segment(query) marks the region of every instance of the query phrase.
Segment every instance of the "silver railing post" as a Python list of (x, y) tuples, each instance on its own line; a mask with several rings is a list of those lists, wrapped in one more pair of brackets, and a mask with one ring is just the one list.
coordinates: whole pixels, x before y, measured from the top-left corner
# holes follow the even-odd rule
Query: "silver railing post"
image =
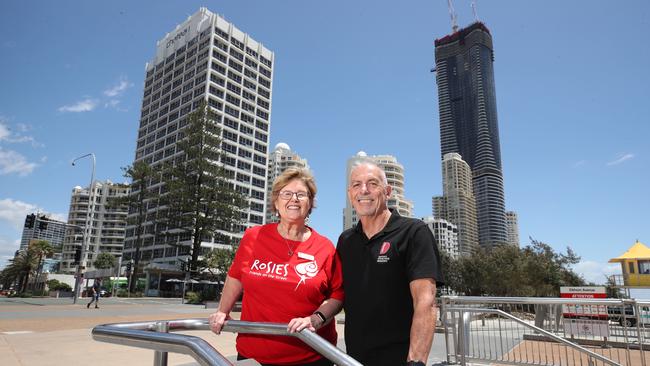
[(459, 311), (458, 326), (457, 340), (458, 348), (458, 352), (460, 355), (460, 361), (461, 365), (466, 366), (466, 356), (468, 352), (470, 332), (470, 327), (471, 313), (461, 310)]
[[(168, 366), (168, 352), (156, 350), (154, 353), (154, 361), (153, 366)], [(165, 333), (169, 333), (169, 325), (167, 321), (158, 321), (155, 327), (157, 332)]]

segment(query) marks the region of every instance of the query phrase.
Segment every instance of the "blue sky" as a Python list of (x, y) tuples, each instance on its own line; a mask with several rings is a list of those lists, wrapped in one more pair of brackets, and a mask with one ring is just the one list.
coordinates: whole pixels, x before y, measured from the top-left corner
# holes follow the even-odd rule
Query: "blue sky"
[[(131, 164), (134, 154), (145, 63), (154, 56), (155, 42), (203, 5), (222, 16), (275, 52), (271, 145), (284, 141), (310, 162), (319, 186), (318, 206), (311, 219), (314, 228), (335, 242), (342, 227), (346, 160), (360, 150), (373, 154), (394, 154), (406, 170), (406, 197), (414, 201), (416, 216), (431, 216), (431, 197), (441, 193), (437, 90), (433, 73), (433, 41), (451, 32), (446, 0), (397, 2), (391, 1), (258, 1), (104, 1), (3, 1), (0, 5), (0, 267), (18, 247), (24, 215), (38, 209), (66, 218), (71, 188), (90, 183), (90, 159), (71, 167), (73, 158), (93, 151), (97, 157), (97, 179), (123, 182), (120, 167)], [(623, 253), (637, 239), (650, 245), (648, 181), (650, 177), (650, 91), (650, 44), (646, 36), (650, 21), (650, 3), (643, 0), (621, 2), (511, 1), (478, 1), (478, 16), (492, 32), (495, 50), (495, 76), (507, 209), (518, 211), (522, 246), (530, 235), (562, 251), (570, 245), (583, 259), (576, 269), (589, 280), (603, 282), (603, 274), (621, 271), (606, 261)], [(470, 1), (454, 1), (461, 27), (473, 21)]]

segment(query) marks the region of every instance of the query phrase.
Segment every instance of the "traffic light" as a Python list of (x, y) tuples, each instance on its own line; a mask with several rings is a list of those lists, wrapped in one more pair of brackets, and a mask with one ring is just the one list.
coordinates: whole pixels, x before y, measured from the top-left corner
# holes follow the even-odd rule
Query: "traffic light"
[(81, 248), (76, 248), (75, 251), (74, 261), (73, 264), (79, 264), (81, 260)]
[(40, 216), (38, 222), (38, 229), (42, 231), (46, 230), (48, 225), (48, 224), (46, 216)]
[(129, 272), (130, 273), (132, 269), (132, 263), (130, 262), (129, 261), (126, 265), (126, 272)]
[(31, 214), (26, 216), (24, 227), (26, 228), (30, 228), (30, 229), (34, 228), (35, 218), (36, 218), (35, 214)]

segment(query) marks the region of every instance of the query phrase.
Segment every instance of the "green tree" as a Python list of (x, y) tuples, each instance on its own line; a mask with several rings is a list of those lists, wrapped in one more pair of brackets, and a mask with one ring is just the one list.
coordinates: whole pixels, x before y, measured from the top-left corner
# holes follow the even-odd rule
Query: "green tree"
[(107, 252), (103, 252), (99, 254), (98, 255), (93, 263), (93, 266), (98, 269), (106, 269), (115, 267), (116, 257), (111, 254)]
[(20, 251), (18, 255), (13, 260), (9, 267), (12, 273), (19, 282), (18, 288), (19, 292), (26, 292), (30, 276), (35, 273), (38, 263), (38, 255), (30, 246), (26, 250)]
[(130, 291), (134, 291), (138, 276), (138, 271), (140, 259), (140, 252), (142, 245), (144, 230), (144, 224), (147, 220), (146, 214), (148, 202), (159, 199), (158, 188), (150, 188), (152, 182), (158, 179), (159, 175), (157, 171), (148, 164), (143, 161), (137, 161), (132, 166), (122, 167), (123, 176), (131, 180), (131, 190), (129, 196), (115, 197), (110, 199), (108, 203), (109, 207), (125, 206), (128, 210), (127, 224), (133, 226), (135, 237), (133, 244), (135, 250), (132, 257), (133, 261), (132, 273), (133, 281), (131, 281), (131, 286)]
[(38, 240), (33, 242), (29, 245), (38, 259), (37, 263), (36, 284), (38, 281), (42, 272), (43, 260), (44, 258), (51, 257), (54, 253), (54, 247), (46, 240)]
[(192, 242), (190, 250), (190, 273), (199, 273), (199, 258), (201, 254), (201, 242), (213, 240), (222, 244), (231, 244), (232, 240), (226, 233), (237, 230), (241, 221), (241, 211), (247, 203), (245, 197), (234, 189), (234, 185), (228, 181), (228, 173), (220, 162), (224, 157), (221, 152), (220, 130), (217, 124), (217, 117), (204, 102), (188, 116), (188, 124), (182, 132), (184, 137), (177, 144), (177, 149), (183, 153), (173, 161), (165, 165), (163, 177), (166, 193), (161, 196), (161, 204), (166, 207), (160, 214), (156, 231), (179, 237), (189, 237)]
[(216, 248), (207, 253), (204, 257), (204, 263), (206, 268), (213, 280), (219, 281), (225, 281), (226, 275), (234, 259), (236, 251), (236, 246), (232, 246), (228, 248)]
[(489, 249), (481, 248), (471, 255), (453, 259), (443, 257), (443, 268), (446, 272), (447, 285), (460, 294), (472, 296), (559, 296), (559, 287), (564, 286), (583, 286), (586, 282), (571, 269), (571, 265), (578, 263), (580, 259), (569, 247), (566, 253), (557, 253), (548, 245), (531, 238), (531, 244), (524, 248), (506, 245), (494, 247)]

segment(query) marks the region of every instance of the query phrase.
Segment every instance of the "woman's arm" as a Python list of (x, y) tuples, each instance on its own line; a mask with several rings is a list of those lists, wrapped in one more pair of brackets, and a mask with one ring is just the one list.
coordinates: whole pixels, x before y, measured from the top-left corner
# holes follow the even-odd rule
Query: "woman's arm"
[[(331, 321), (340, 311), (343, 305), (342, 301), (330, 298), (325, 300), (313, 314), (307, 317), (301, 318), (293, 318), (288, 324), (287, 330), (292, 333), (294, 332), (298, 332), (306, 328), (312, 331), (315, 331)], [(324, 320), (320, 314), (325, 318)]]
[(227, 275), (221, 298), (217, 311), (209, 316), (209, 320), (210, 328), (214, 333), (219, 334), (221, 331), (226, 320), (230, 319), (229, 314), (238, 298), (240, 297), (243, 291), (243, 287), (240, 281)]

